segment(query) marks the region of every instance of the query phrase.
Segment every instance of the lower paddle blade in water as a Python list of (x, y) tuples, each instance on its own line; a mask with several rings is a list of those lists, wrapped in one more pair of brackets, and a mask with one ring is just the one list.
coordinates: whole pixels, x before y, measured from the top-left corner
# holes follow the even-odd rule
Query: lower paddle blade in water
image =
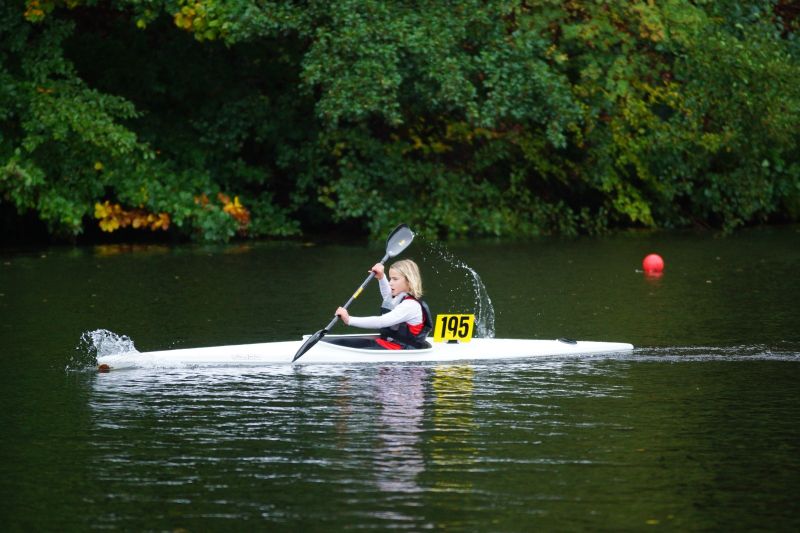
[(325, 329), (322, 329), (317, 332), (306, 340), (297, 352), (294, 357), (292, 361), (293, 362), (299, 358), (318, 342), (327, 332)]

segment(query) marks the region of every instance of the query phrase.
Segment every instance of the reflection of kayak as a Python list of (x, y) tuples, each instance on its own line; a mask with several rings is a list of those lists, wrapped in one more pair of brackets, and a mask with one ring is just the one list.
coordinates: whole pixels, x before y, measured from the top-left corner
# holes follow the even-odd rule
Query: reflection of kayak
[[(378, 335), (330, 335), (325, 337), (304, 355), (296, 364), (347, 363), (428, 362), (500, 359), (581, 354), (590, 354), (631, 351), (633, 345), (625, 343), (560, 340), (538, 340), (475, 338), (466, 343), (429, 342), (430, 347), (416, 350), (391, 350), (358, 348), (367, 339), (374, 339)], [(170, 350), (140, 353), (132, 352), (98, 357), (98, 368), (104, 370), (130, 368), (174, 368), (198, 366), (252, 366), (278, 364), (290, 364), (302, 341), (277, 342)]]

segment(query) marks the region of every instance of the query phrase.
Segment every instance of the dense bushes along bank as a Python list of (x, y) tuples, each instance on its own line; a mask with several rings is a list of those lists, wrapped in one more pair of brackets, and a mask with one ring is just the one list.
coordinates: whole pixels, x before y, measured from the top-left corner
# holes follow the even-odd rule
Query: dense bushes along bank
[(328, 2), (185, 0), (16, 0), (0, 6), (0, 202), (28, 220), (33, 212), (54, 235), (75, 236), (91, 225), (109, 231), (127, 227), (220, 241), (235, 236), (287, 236), (330, 223), (356, 223), (378, 237), (400, 220), (438, 236), (571, 234), (624, 226), (679, 227), (695, 224), (731, 229), (743, 224), (800, 219), (800, 75), (797, 31), (800, 2), (731, 0), (642, 2), (548, 1), (422, 1), (348, 0)]

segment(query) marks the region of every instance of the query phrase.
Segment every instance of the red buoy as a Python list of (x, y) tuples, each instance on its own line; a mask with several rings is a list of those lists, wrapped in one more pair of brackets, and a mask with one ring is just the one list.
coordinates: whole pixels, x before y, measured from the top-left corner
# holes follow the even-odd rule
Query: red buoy
[(108, 364), (100, 364), (98, 367), (98, 372), (105, 373), (109, 372), (110, 370), (110, 368)]
[(657, 254), (649, 254), (644, 258), (642, 263), (644, 272), (650, 274), (657, 274), (663, 272), (664, 266), (664, 262), (661, 256)]

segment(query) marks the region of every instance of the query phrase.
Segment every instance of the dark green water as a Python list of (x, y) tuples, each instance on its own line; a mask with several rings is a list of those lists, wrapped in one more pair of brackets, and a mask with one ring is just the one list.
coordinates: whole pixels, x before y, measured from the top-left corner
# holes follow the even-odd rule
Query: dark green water
[[(367, 268), (383, 254), (381, 248), (286, 244), (226, 246), (54, 248), (0, 253), (0, 458), (0, 523), (10, 531), (111, 529), (173, 531), (398, 529), (476, 531), (674, 530), (679, 531), (794, 531), (800, 528), (800, 290), (800, 228), (750, 230), (727, 238), (690, 234), (635, 234), (589, 240), (450, 246), (446, 254), (440, 246), (419, 240), (404, 255), (420, 262), (433, 312), (477, 312), (497, 337), (587, 339), (631, 342), (638, 347), (631, 355), (534, 359), (455, 365), (413, 364), (150, 370), (100, 374), (64, 371), (83, 333), (102, 328), (131, 337), (139, 350), (284, 340), (320, 329), (363, 279)], [(654, 280), (635, 271), (651, 250), (666, 258), (666, 274)], [(355, 314), (373, 314), (379, 300), (374, 286), (353, 305)], [(475, 280), (467, 265), (482, 278), (485, 294), (475, 290)]]

